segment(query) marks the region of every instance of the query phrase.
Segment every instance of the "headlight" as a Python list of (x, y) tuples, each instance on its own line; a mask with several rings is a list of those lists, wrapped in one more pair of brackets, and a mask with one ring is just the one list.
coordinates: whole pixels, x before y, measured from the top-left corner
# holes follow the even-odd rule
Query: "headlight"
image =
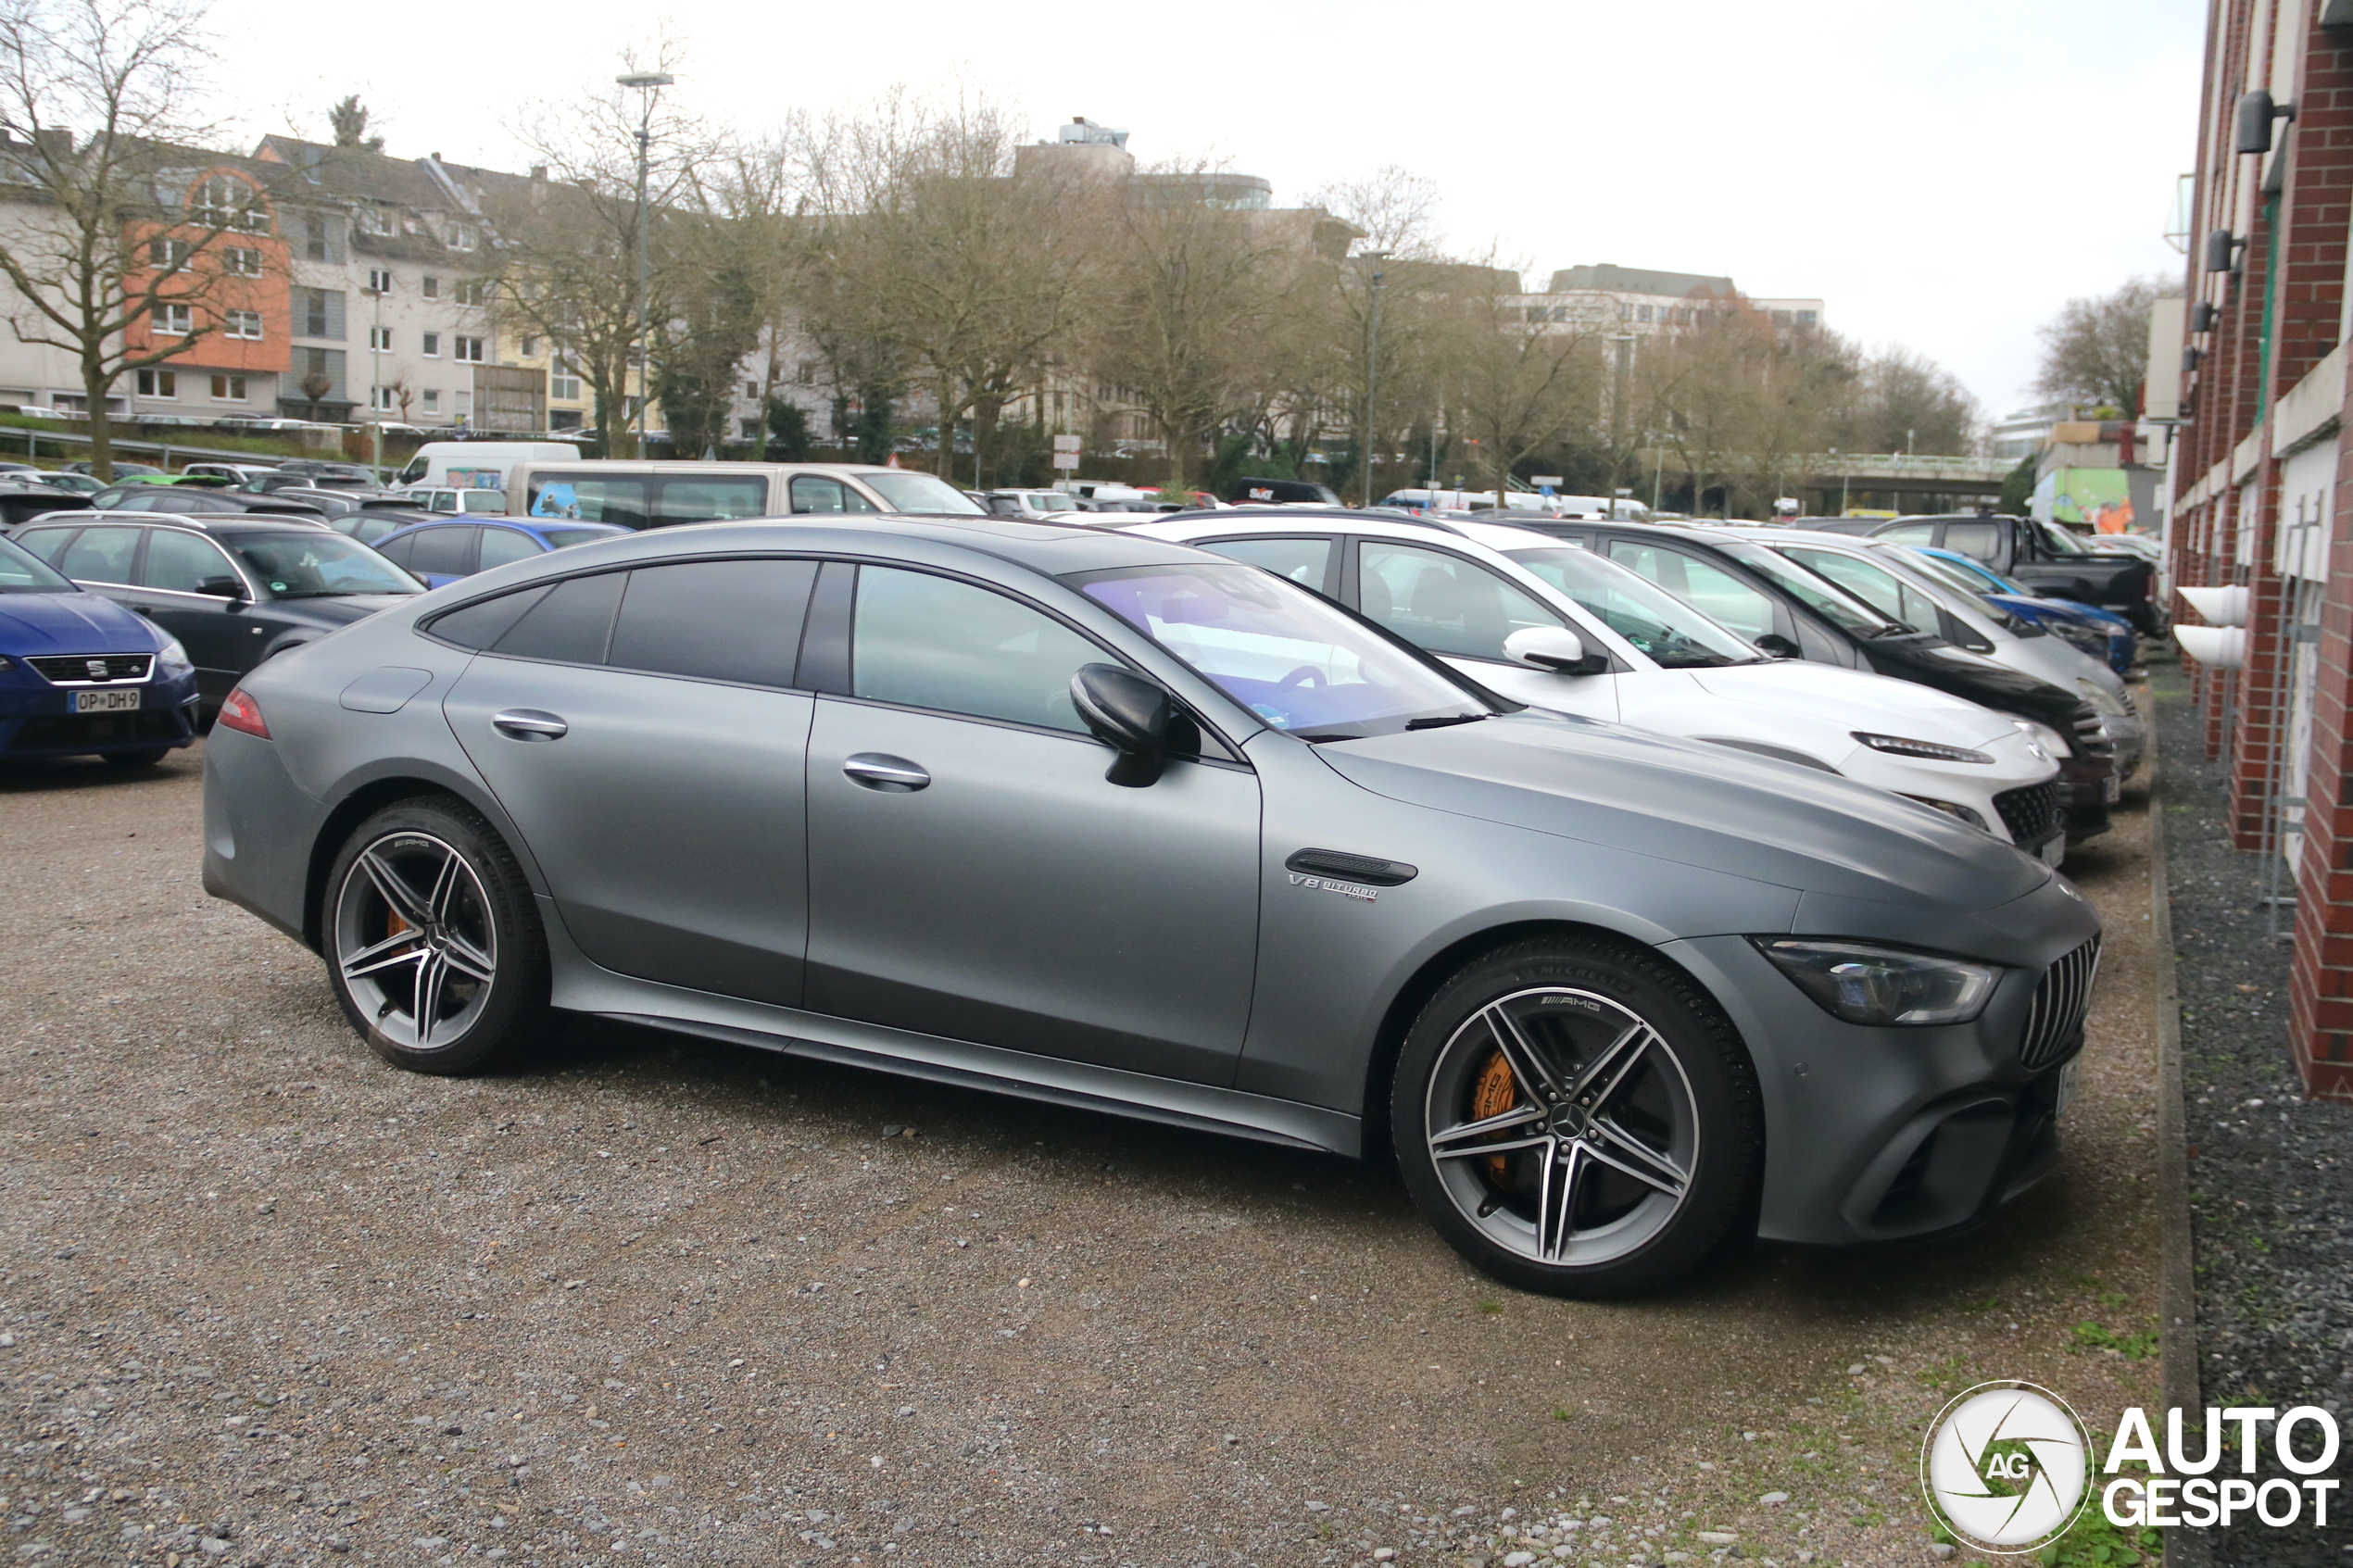
[(1921, 796), (1906, 795), (1903, 797), (1937, 810), (1981, 830), (1985, 830), (1987, 825), (1982, 814), (1966, 805)]
[(2057, 731), (2037, 721), (2015, 720), (2014, 726), (2041, 745), (2053, 760), (2063, 760), (2070, 758), (2075, 754), (2071, 744)]
[(161, 679), (175, 679), (194, 673), (194, 667), (182, 644), (174, 637), (167, 635), (163, 646), (157, 655), (155, 677)]
[(1962, 763), (1991, 764), (1994, 759), (1982, 751), (1922, 740), (1887, 734), (1852, 731), (1854, 739), (1869, 748), (1887, 753), (1916, 758)]
[(1924, 1025), (1966, 1022), (1979, 1016), (1999, 976), (1997, 967), (1845, 941), (1753, 937), (1758, 948), (1825, 1010), (1849, 1022), (1869, 1025)]
[(2080, 695), (2098, 712), (2104, 716), (2123, 717), (2131, 710), (2105, 687), (2088, 677), (2078, 677), (2074, 684)]

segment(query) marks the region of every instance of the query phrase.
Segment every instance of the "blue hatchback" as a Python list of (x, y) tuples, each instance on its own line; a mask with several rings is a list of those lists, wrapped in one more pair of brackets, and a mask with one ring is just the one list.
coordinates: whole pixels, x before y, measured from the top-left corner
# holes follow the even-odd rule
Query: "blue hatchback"
[(374, 543), (374, 549), (434, 589), (472, 574), (550, 551), (635, 532), (614, 524), (553, 520), (473, 518), (421, 523), (384, 535)]
[(2002, 576), (1971, 557), (1952, 550), (1918, 545), (1919, 552), (1955, 569), (1969, 580), (1977, 595), (2020, 616), (2041, 624), (2092, 657), (2108, 664), (2119, 675), (2130, 672), (2137, 654), (2137, 636), (2130, 621), (2110, 611), (2069, 599), (2042, 597)]
[(0, 537), (0, 760), (95, 754), (110, 764), (128, 768), (150, 765), (194, 739), (198, 689), (195, 669), (178, 640), (128, 608), (78, 586), (10, 541)]

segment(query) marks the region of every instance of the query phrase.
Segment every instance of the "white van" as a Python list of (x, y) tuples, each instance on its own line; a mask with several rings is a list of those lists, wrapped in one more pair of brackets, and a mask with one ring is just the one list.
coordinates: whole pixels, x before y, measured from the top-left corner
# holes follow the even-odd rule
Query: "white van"
[(578, 460), (580, 454), (575, 444), (546, 442), (440, 442), (422, 445), (394, 483), (398, 487), (505, 489), (507, 477), (518, 463), (535, 461)]
[(545, 459), (512, 464), (505, 488), (509, 515), (612, 523), (636, 530), (686, 523), (806, 514), (941, 513), (986, 516), (985, 508), (962, 491), (929, 473), (908, 469), (856, 464)]

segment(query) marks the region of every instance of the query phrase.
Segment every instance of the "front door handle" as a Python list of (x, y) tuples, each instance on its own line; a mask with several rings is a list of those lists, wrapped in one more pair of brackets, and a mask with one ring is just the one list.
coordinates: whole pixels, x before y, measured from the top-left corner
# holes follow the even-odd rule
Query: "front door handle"
[(843, 774), (861, 786), (887, 793), (912, 793), (925, 788), (932, 780), (926, 771), (912, 761), (887, 754), (862, 753), (848, 757), (842, 767)]
[(521, 741), (550, 741), (561, 738), (568, 733), (568, 723), (558, 715), (542, 710), (527, 709), (516, 709), (498, 712), (491, 718), (494, 727), (508, 736)]

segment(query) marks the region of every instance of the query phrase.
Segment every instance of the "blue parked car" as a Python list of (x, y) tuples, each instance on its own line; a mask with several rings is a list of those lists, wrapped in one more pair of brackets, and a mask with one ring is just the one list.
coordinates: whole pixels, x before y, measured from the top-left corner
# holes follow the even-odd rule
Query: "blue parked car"
[(0, 760), (94, 754), (111, 766), (148, 767), (193, 740), (198, 693), (195, 668), (178, 640), (126, 608), (80, 587), (15, 544), (0, 537)]
[(434, 589), (477, 572), (550, 551), (635, 532), (614, 524), (554, 520), (475, 518), (467, 520), (420, 523), (384, 535), (374, 543), (374, 549)]
[(2040, 597), (1969, 556), (1944, 548), (1917, 545), (1917, 552), (1954, 570), (1980, 597), (2024, 618), (2037, 622), (2087, 654), (2109, 665), (2119, 675), (2129, 673), (2137, 655), (2137, 637), (2132, 623), (2111, 611), (2070, 599)]

